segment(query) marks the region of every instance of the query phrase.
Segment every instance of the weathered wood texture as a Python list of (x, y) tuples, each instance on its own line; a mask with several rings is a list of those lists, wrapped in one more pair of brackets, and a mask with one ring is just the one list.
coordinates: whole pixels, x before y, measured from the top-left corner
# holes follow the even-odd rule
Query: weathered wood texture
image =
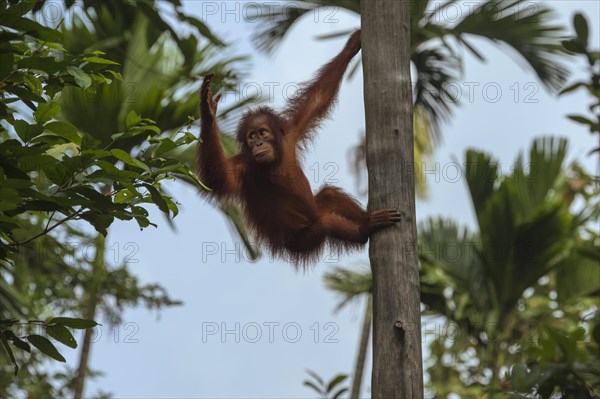
[(384, 399), (396, 398), (411, 399), (423, 397), (423, 376), (420, 325), (420, 291), (418, 266), (415, 210), (412, 95), (410, 75), (410, 2), (403, 0), (370, 0), (361, 2), (364, 87), (366, 120), (367, 164), (369, 175), (369, 209), (396, 208), (403, 214), (403, 220), (395, 227), (382, 230), (370, 238), (370, 257), (373, 274), (373, 353), (372, 397)]

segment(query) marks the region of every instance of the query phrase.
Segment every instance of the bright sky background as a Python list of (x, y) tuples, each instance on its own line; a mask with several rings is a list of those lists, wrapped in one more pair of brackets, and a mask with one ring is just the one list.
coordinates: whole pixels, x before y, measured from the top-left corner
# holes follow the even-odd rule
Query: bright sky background
[[(338, 373), (351, 373), (354, 365), (364, 304), (357, 302), (334, 315), (339, 298), (325, 288), (322, 279), (323, 273), (337, 266), (367, 267), (367, 251), (346, 255), (337, 260), (319, 264), (306, 273), (297, 272), (283, 261), (265, 259), (252, 263), (235, 255), (236, 242), (221, 214), (202, 200), (194, 190), (176, 183), (170, 190), (181, 205), (181, 212), (175, 220), (177, 231), (172, 231), (159, 212), (152, 212), (152, 218), (160, 227), (140, 232), (135, 223), (115, 223), (110, 230), (107, 246), (121, 251), (107, 251), (109, 263), (114, 256), (121, 261), (130, 254), (130, 269), (146, 282), (161, 282), (173, 297), (184, 301), (184, 305), (163, 311), (159, 316), (144, 309), (126, 311), (123, 325), (111, 330), (104, 325), (91, 354), (91, 366), (106, 373), (86, 386), (88, 395), (99, 390), (111, 392), (117, 397), (315, 397), (314, 393), (302, 385), (307, 369), (312, 369), (328, 380)], [(507, 53), (479, 39), (476, 43), (488, 60), (484, 65), (465, 52), (465, 78), (456, 84), (464, 89), (462, 104), (449, 123), (443, 126), (443, 142), (436, 152), (434, 161), (439, 163), (438, 174), (428, 174), (429, 200), (416, 202), (418, 220), (439, 214), (473, 227), (474, 219), (464, 179), (457, 179), (445, 165), (456, 160), (462, 161), (466, 148), (473, 147), (491, 152), (507, 172), (518, 152), (529, 148), (533, 138), (548, 134), (567, 136), (570, 142), (569, 160), (577, 159), (593, 171), (595, 159), (585, 155), (596, 143), (586, 129), (567, 120), (565, 114), (583, 112), (591, 100), (581, 93), (558, 98), (547, 93), (513, 53)], [(183, 1), (185, 11), (205, 20), (210, 27), (233, 45), (228, 54), (245, 54), (251, 57), (252, 67), (243, 82), (256, 84), (267, 92), (269, 85), (275, 88), (272, 106), (279, 107), (283, 104), (282, 86), (308, 79), (316, 69), (340, 51), (346, 39), (315, 41), (317, 35), (359, 27), (359, 17), (342, 11), (306, 18), (293, 29), (276, 54), (269, 56), (258, 54), (249, 39), (256, 25), (243, 21), (244, 2), (221, 2)], [(344, 80), (335, 112), (319, 131), (313, 147), (307, 154), (305, 165), (319, 171), (317, 178), (309, 175), (315, 190), (322, 186), (330, 169), (324, 167), (331, 161), (339, 168), (333, 177), (347, 192), (356, 193), (355, 183), (348, 160), (348, 150), (357, 143), (364, 126), (361, 71), (350, 81)], [(557, 18), (569, 26), (574, 11), (582, 9), (593, 27), (590, 36), (595, 48), (599, 46), (599, 1), (548, 1), (557, 11)], [(497, 102), (486, 101), (482, 89), (487, 84), (497, 85), (503, 91)], [(580, 77), (588, 78), (581, 62), (573, 60), (570, 65)], [(77, 352), (71, 350), (66, 361), (74, 367), (77, 363)], [(365, 372), (364, 393), (370, 385), (370, 369)], [(469, 98), (469, 85), (476, 85), (473, 97)], [(207, 249), (221, 248), (218, 254), (210, 254)], [(535, 103), (527, 103), (524, 97), (530, 94)], [(220, 330), (214, 335), (206, 335), (214, 327)], [(514, 96), (518, 86), (520, 96), (516, 102)], [(231, 332), (221, 335), (223, 327)]]

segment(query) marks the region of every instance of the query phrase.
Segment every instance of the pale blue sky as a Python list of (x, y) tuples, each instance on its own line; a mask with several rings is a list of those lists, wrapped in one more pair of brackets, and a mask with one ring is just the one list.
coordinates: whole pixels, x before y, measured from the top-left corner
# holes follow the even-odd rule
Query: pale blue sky
[[(366, 265), (366, 251), (343, 256), (337, 261), (319, 264), (306, 273), (299, 273), (283, 261), (262, 260), (256, 263), (236, 259), (234, 239), (220, 213), (200, 199), (194, 190), (175, 183), (170, 189), (181, 205), (181, 212), (175, 220), (177, 231), (171, 231), (159, 212), (152, 212), (152, 218), (160, 227), (140, 232), (135, 223), (114, 223), (108, 237), (109, 247), (120, 248), (119, 259), (137, 249), (129, 268), (145, 282), (161, 282), (173, 297), (184, 301), (184, 306), (163, 311), (160, 317), (143, 309), (126, 311), (123, 324), (111, 332), (105, 325), (91, 355), (91, 366), (106, 373), (88, 386), (87, 392), (110, 391), (117, 397), (314, 397), (313, 392), (302, 386), (306, 369), (312, 369), (327, 379), (340, 372), (352, 373), (364, 303), (355, 303), (338, 314), (332, 313), (339, 299), (323, 287), (322, 274), (336, 266)], [(491, 152), (507, 171), (518, 152), (528, 148), (533, 138), (546, 134), (563, 135), (570, 138), (569, 159), (577, 159), (592, 169), (595, 161), (585, 155), (596, 143), (584, 128), (567, 120), (565, 114), (582, 111), (591, 101), (580, 93), (558, 99), (548, 95), (528, 69), (522, 69), (513, 57), (482, 41), (475, 41), (489, 61), (482, 65), (466, 53), (465, 80), (456, 83), (465, 90), (463, 103), (449, 123), (443, 126), (443, 143), (437, 150), (434, 161), (440, 164), (440, 181), (428, 173), (430, 199), (416, 203), (418, 220), (442, 214), (472, 227), (474, 220), (464, 181), (455, 181), (448, 164), (456, 159), (462, 161), (465, 149), (475, 147)], [(255, 25), (236, 20), (235, 2), (182, 1), (187, 12), (204, 18), (210, 27), (234, 44), (231, 54), (250, 54), (253, 66), (245, 82), (258, 84), (261, 88), (275, 87), (273, 106), (283, 105), (282, 86), (308, 79), (316, 69), (340, 50), (345, 40), (315, 41), (315, 35), (359, 27), (359, 17), (345, 12), (306, 19), (294, 27), (278, 52), (272, 56), (257, 53), (248, 39)], [(322, 186), (329, 171), (325, 166), (330, 161), (339, 167), (334, 177), (347, 192), (356, 193), (347, 155), (350, 148), (357, 143), (364, 125), (361, 71), (350, 81), (343, 82), (338, 105), (331, 118), (322, 126), (304, 164), (320, 171), (313, 188)], [(556, 9), (558, 18), (569, 25), (574, 10), (583, 10), (592, 24), (591, 39), (597, 48), (600, 9), (597, 0), (583, 1), (548, 1)], [(497, 102), (485, 101), (484, 85), (498, 87), (503, 91)], [(234, 330), (239, 322), (239, 343), (235, 333), (207, 335), (215, 326)], [(574, 60), (571, 64), (578, 76), (586, 76), (582, 64)], [(76, 366), (76, 351), (66, 353), (69, 364)], [(370, 370), (366, 370), (364, 388), (370, 386)], [(535, 103), (525, 102), (525, 96), (533, 92)], [(473, 98), (467, 98), (468, 86), (475, 87)], [(211, 249), (220, 248), (231, 251), (211, 254)], [(517, 86), (521, 97), (517, 102), (514, 97)], [(222, 13), (224, 5), (235, 13)], [(239, 3), (238, 10), (244, 12), (244, 3)], [(256, 337), (258, 327), (263, 335)]]

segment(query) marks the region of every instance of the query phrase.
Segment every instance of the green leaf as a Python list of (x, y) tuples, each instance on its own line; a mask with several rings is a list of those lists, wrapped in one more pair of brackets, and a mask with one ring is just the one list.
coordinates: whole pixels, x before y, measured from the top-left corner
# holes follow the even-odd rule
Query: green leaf
[(16, 209), (23, 200), (19, 194), (15, 189), (6, 187), (2, 187), (0, 190), (0, 211), (7, 211)]
[(46, 100), (28, 88), (26, 88), (22, 86), (7, 86), (2, 89), (17, 96), (22, 101), (26, 103), (31, 109), (35, 111), (36, 107), (32, 107), (31, 104), (24, 100), (28, 100), (29, 102), (44, 103), (46, 102)]
[(160, 134), (161, 132), (160, 128), (156, 126), (152, 125), (148, 125), (136, 124), (134, 127), (130, 128), (125, 132), (121, 133), (116, 133), (110, 137), (115, 141), (121, 139), (137, 136), (141, 134), (145, 134), (151, 136)]
[(32, 69), (44, 72), (50, 75), (54, 74), (65, 69), (67, 65), (65, 61), (59, 62), (53, 57), (32, 56), (21, 59), (17, 61), (17, 65), (19, 68)]
[(14, 346), (22, 350), (30, 353), (31, 351), (30, 345), (26, 342), (15, 336), (14, 336), (11, 338), (12, 342), (13, 346)]
[(141, 230), (142, 229), (146, 227), (147, 227), (151, 224), (149, 220), (148, 219), (148, 212), (145, 208), (138, 206), (131, 206), (131, 210)]
[(0, 53), (0, 81), (4, 80), (13, 70), (14, 58), (14, 54), (12, 53)]
[(99, 233), (105, 237), (107, 236), (107, 230), (114, 221), (114, 217), (111, 213), (92, 211), (86, 211), (80, 215), (80, 218), (89, 222), (95, 229)]
[(51, 134), (44, 134), (33, 139), (30, 143), (36, 143), (45, 144), (53, 148), (50, 150), (54, 156), (60, 155), (64, 153), (65, 148), (65, 144), (67, 144), (67, 148), (73, 144), (70, 141), (63, 137), (57, 135)]
[(577, 40), (563, 40), (562, 43), (563, 47), (567, 50), (575, 53), (584, 54), (586, 50), (582, 43), (581, 43)]
[(582, 327), (579, 327), (577, 328), (569, 334), (569, 338), (573, 341), (577, 342), (578, 341), (583, 341), (583, 338), (584, 340), (586, 334), (586, 330)]
[(177, 145), (188, 144), (189, 144), (197, 140), (197, 136), (189, 132), (185, 132), (183, 136), (178, 138), (175, 142)]
[(12, 16), (22, 16), (26, 14), (34, 8), (35, 2), (13, 2), (14, 4), (2, 12), (3, 18), (9, 18)]
[(114, 202), (117, 203), (123, 203), (127, 202), (136, 197), (139, 196), (139, 195), (136, 190), (135, 194), (131, 191), (127, 189), (124, 189), (115, 194), (114, 198)]
[[(49, 42), (55, 42), (59, 43), (63, 42), (63, 36), (59, 31), (44, 26), (28, 18), (18, 17), (16, 18), (12, 16), (8, 17), (5, 13), (2, 19), (2, 25), (10, 27), (18, 31), (25, 32), (30, 35)], [(27, 2), (23, 2), (23, 4), (27, 4)], [(15, 6), (20, 6), (20, 3)]]
[(581, 13), (576, 13), (573, 19), (573, 23), (578, 38), (586, 47), (588, 43), (588, 38), (589, 32), (587, 20), (585, 18)]
[(27, 172), (32, 171), (38, 171), (43, 170), (46, 166), (56, 164), (54, 163), (59, 162), (53, 157), (48, 155), (42, 154), (44, 155), (36, 155), (24, 156), (19, 159), (19, 165), (22, 170)]
[(167, 152), (177, 147), (177, 144), (170, 139), (166, 138), (162, 140), (160, 146), (156, 149), (155, 156), (158, 157)]
[(13, 123), (16, 132), (21, 139), (26, 143), (37, 136), (42, 134), (44, 129), (42, 125), (38, 124), (31, 125), (23, 120), (15, 120)]
[(77, 343), (74, 338), (70, 331), (64, 326), (58, 323), (56, 324), (52, 324), (47, 327), (46, 331), (48, 335), (67, 346), (73, 348), (77, 348)]
[(66, 362), (65, 358), (61, 355), (52, 343), (46, 338), (42, 336), (34, 334), (27, 336), (28, 341), (41, 352), (50, 357), (58, 361), (62, 362)]
[(94, 327), (100, 324), (92, 320), (78, 318), (60, 317), (56, 317), (58, 318), (53, 318), (48, 321), (49, 324), (56, 323), (70, 328), (77, 329), (86, 329)]
[(473, 150), (468, 150), (466, 156), (465, 174), (473, 203), (478, 219), (484, 211), (487, 202), (494, 192), (494, 185), (498, 175), (498, 166), (497, 162), (493, 161), (489, 155), (485, 153)]
[(122, 77), (121, 73), (112, 70), (108, 70), (104, 72), (107, 73), (111, 75), (115, 80), (122, 81)]
[[(101, 173), (102, 177), (108, 177), (109, 179), (118, 181), (124, 184), (130, 179), (137, 179), (141, 178), (141, 174), (133, 170), (121, 170), (117, 168), (112, 164), (103, 160), (98, 160), (96, 163), (102, 170), (105, 173)], [(98, 172), (94, 172), (95, 175)]]
[(154, 133), (158, 135), (159, 134), (161, 133), (161, 129), (157, 126), (151, 125), (145, 125), (138, 128), (142, 130), (142, 132), (146, 132), (149, 131)]
[(30, 187), (34, 184), (31, 180), (16, 178), (6, 178), (8, 179), (1, 180), (0, 183), (1, 188), (9, 188), (7, 187), (21, 189)]
[(335, 395), (332, 396), (332, 399), (337, 399), (343, 394), (348, 391), (348, 388), (342, 388), (342, 389), (338, 391)]
[(48, 123), (44, 125), (44, 128), (52, 132), (61, 137), (63, 137), (76, 144), (80, 146), (82, 139), (79, 135), (77, 130), (74, 126), (69, 123), (61, 121), (54, 121)]
[[(561, 303), (567, 303), (574, 299), (589, 295), (592, 295), (600, 290), (600, 264), (597, 258), (598, 254), (597, 247), (595, 247), (591, 241), (580, 248), (569, 257), (563, 260), (557, 269), (556, 280), (556, 285), (558, 298)], [(595, 256), (587, 254), (588, 248), (590, 252), (595, 252)]]
[(31, 352), (31, 346), (20, 338), (13, 334), (12, 338), (11, 336), (10, 338), (14, 346), (26, 352), (32, 353)]
[(53, 212), (51, 211), (67, 212), (66, 208), (62, 207), (54, 202), (41, 200), (34, 200), (26, 202), (23, 206), (23, 210), (36, 211)]
[(559, 93), (561, 95), (568, 93), (577, 89), (581, 87), (585, 87), (587, 85), (583, 82), (577, 82), (562, 89)]
[(149, 184), (144, 183), (143, 186), (150, 192), (153, 202), (157, 205), (160, 210), (164, 212), (168, 217), (169, 215), (169, 208), (167, 203), (158, 190), (153, 186)]
[(40, 80), (31, 73), (28, 73), (23, 76), (23, 82), (37, 95), (41, 95), (42, 93), (42, 84)]
[[(319, 385), (324, 386), (325, 384), (324, 380), (316, 373), (314, 371), (310, 370), (306, 370), (307, 374), (308, 374), (314, 379), (318, 382)], [(319, 392), (320, 392), (320, 390), (316, 390)]]
[(84, 60), (87, 61), (91, 63), (99, 64), (114, 65), (120, 65), (119, 63), (106, 59), (94, 56), (90, 56), (92, 57), (84, 57)]
[(113, 141), (117, 141), (119, 140), (133, 137), (146, 133), (146, 129), (131, 129), (126, 132), (116, 133), (110, 136)]
[(594, 328), (592, 332), (592, 336), (597, 344), (600, 345), (600, 323), (597, 323)]
[(0, 341), (2, 341), (2, 343), (7, 353), (13, 364), (13, 366), (15, 370), (15, 376), (17, 375), (18, 371), (18, 366), (15, 359), (14, 355), (6, 337), (2, 333), (0, 336)]
[(132, 110), (127, 114), (126, 119), (126, 127), (129, 128), (141, 122), (143, 120), (142, 119), (136, 112)]
[(50, 120), (60, 110), (60, 106), (56, 103), (50, 105), (42, 103), (40, 103), (37, 110), (33, 114), (35, 119), (39, 124), (43, 124)]
[(587, 125), (593, 128), (598, 126), (598, 123), (591, 120), (584, 116), (580, 115), (571, 114), (566, 116), (573, 121), (578, 123)]
[(67, 170), (64, 164), (60, 162), (55, 162), (54, 164), (48, 165), (42, 169), (47, 178), (54, 183), (60, 186), (66, 181), (67, 175)]
[(101, 144), (100, 140), (95, 139), (92, 135), (84, 133), (81, 141), (81, 145), (80, 146), (82, 150), (92, 149), (92, 150), (99, 146)]
[(74, 192), (87, 199), (93, 202), (93, 206), (99, 208), (108, 209), (112, 204), (110, 197), (106, 196), (97, 190), (93, 187), (88, 185), (81, 185), (74, 187), (70, 188), (69, 192)]
[(521, 363), (518, 363), (513, 365), (511, 372), (511, 380), (512, 386), (516, 388), (517, 391), (526, 391), (530, 388), (526, 384), (529, 372), (525, 364)]
[(197, 28), (200, 34), (205, 37), (209, 40), (215, 45), (220, 47), (224, 47), (225, 43), (218, 38), (218, 37), (214, 35), (210, 29), (205, 23), (198, 19), (184, 14), (179, 11), (178, 15), (181, 19), (187, 22), (193, 26)]
[(337, 376), (332, 380), (331, 380), (327, 388), (327, 393), (331, 392), (335, 387), (347, 379), (348, 376), (343, 374), (341, 374)]
[(303, 383), (303, 385), (304, 385), (311, 388), (312, 389), (317, 393), (320, 395), (324, 393), (321, 392), (321, 389), (312, 382), (307, 380), (306, 379)]
[(150, 168), (146, 164), (139, 160), (134, 158), (128, 153), (120, 149), (112, 149), (111, 152), (116, 158), (131, 166), (137, 167), (149, 172)]
[(81, 88), (85, 90), (86, 89), (91, 85), (92, 81), (90, 77), (80, 68), (72, 66), (67, 66), (67, 70), (70, 75), (73, 76), (76, 82)]

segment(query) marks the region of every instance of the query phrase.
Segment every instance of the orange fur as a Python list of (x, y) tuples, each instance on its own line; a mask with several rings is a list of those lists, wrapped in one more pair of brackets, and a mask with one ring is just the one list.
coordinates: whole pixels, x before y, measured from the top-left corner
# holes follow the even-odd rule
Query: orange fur
[[(260, 245), (266, 246), (274, 255), (287, 259), (296, 265), (305, 266), (318, 260), (327, 244), (336, 251), (356, 249), (364, 245), (373, 231), (399, 221), (399, 213), (394, 210), (366, 211), (351, 197), (338, 188), (327, 186), (314, 196), (299, 161), (299, 151), (310, 138), (309, 134), (317, 128), (330, 112), (347, 66), (360, 49), (360, 30), (352, 35), (345, 47), (336, 57), (319, 70), (316, 77), (302, 87), (283, 112), (278, 113), (268, 107), (262, 107), (246, 112), (240, 121), (236, 134), (242, 152), (226, 160), (218, 140), (218, 128), (214, 115), (216, 105), (208, 87), (210, 76), (206, 80), (201, 93), (202, 141), (198, 146), (199, 178), (213, 189), (206, 195), (220, 201), (237, 200), (243, 207), (246, 218)], [(276, 138), (272, 141), (277, 153), (276, 161), (268, 164), (258, 163), (254, 158), (246, 142), (246, 136), (254, 121), (266, 115), (268, 121), (267, 126)]]

